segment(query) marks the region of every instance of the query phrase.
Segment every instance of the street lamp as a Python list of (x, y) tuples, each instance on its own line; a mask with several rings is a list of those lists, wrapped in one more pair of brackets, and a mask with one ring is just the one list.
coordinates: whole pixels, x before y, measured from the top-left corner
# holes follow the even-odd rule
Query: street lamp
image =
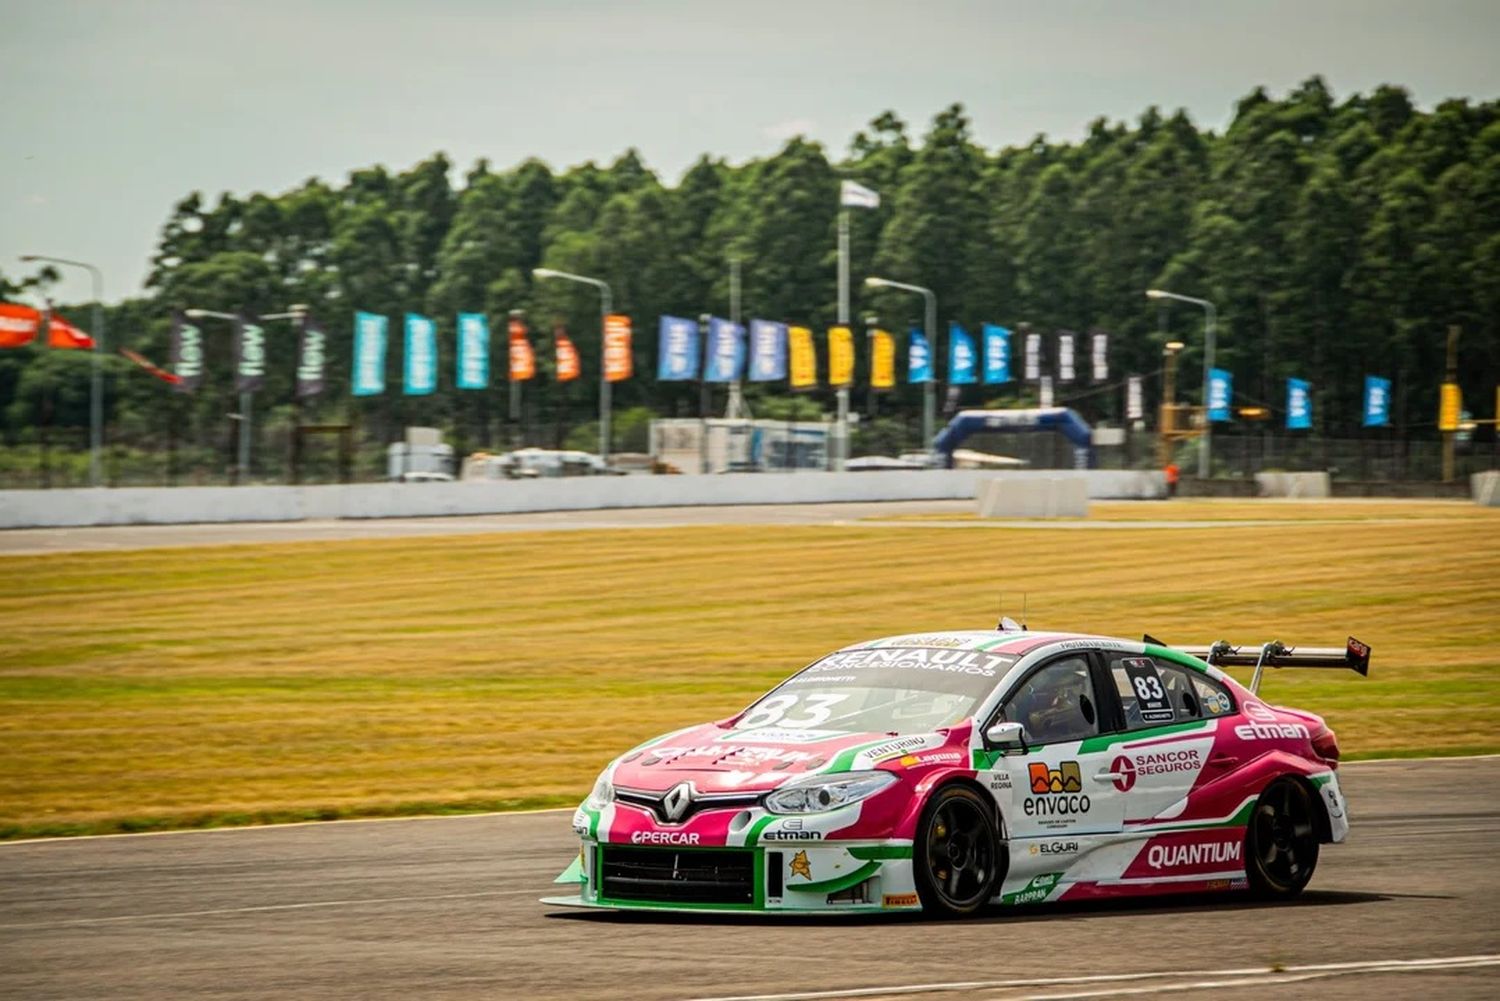
[(93, 299), (92, 324), (93, 346), (90, 397), (90, 486), (96, 487), (102, 486), (101, 463), (103, 413), (102, 398), (102, 353), (105, 333), (102, 309), (103, 282), (102, 273), (96, 266), (84, 262), (43, 255), (28, 254), (20, 257), (21, 262), (44, 262), (87, 270), (91, 277)]
[(589, 285), (599, 289), (601, 300), (600, 387), (599, 392), (600, 424), (600, 454), (606, 465), (609, 457), (611, 408), (611, 388), (606, 376), (604, 360), (605, 356), (605, 325), (612, 306), (610, 286), (602, 280), (547, 268), (534, 268), (531, 275), (538, 279), (560, 279)]
[(1216, 328), (1216, 309), (1210, 301), (1157, 289), (1149, 289), (1144, 293), (1149, 299), (1158, 300), (1166, 299), (1184, 302), (1202, 307), (1206, 312), (1205, 325), (1206, 332), (1202, 392), (1203, 417), (1202, 444), (1199, 453), (1199, 466), (1198, 475), (1200, 479), (1208, 479), (1210, 468), (1212, 422), (1209, 418), (1210, 374), (1214, 363)]
[(867, 277), (864, 284), (870, 288), (893, 288), (916, 293), (924, 297), (926, 309), (925, 321), (929, 343), (929, 377), (923, 388), (923, 445), (930, 453), (934, 436), (935, 406), (935, 392), (937, 329), (937, 300), (934, 292), (928, 288), (878, 277)]

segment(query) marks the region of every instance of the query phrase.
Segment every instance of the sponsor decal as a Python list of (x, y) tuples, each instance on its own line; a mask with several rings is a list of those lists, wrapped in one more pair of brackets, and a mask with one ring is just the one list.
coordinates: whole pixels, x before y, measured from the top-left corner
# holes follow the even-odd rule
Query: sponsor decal
[[(1091, 805), (1090, 796), (1079, 794), (1082, 787), (1080, 769), (1077, 761), (1064, 761), (1055, 769), (1042, 762), (1030, 763), (1028, 767), (1031, 795), (1023, 802), (1023, 811), (1027, 817), (1067, 818), (1089, 812)], [(1071, 820), (1059, 819), (1045, 826), (1066, 826)]]
[(758, 729), (736, 730), (717, 738), (718, 742), (738, 742), (750, 744), (801, 744), (814, 743), (843, 735), (845, 731), (805, 729), (792, 729), (777, 727), (763, 727)]
[(1219, 828), (1214, 829), (1174, 832), (1155, 836), (1149, 839), (1124, 872), (1124, 878), (1148, 878), (1166, 875), (1220, 875), (1242, 869), (1244, 864), (1243, 850), (1244, 828)]
[(1032, 794), (1065, 793), (1078, 793), (1082, 789), (1080, 768), (1077, 761), (1064, 761), (1056, 768), (1050, 768), (1046, 763), (1040, 762), (1029, 763), (1028, 771)]
[(823, 756), (809, 752), (783, 749), (772, 747), (758, 747), (739, 744), (715, 744), (684, 747), (658, 747), (647, 750), (641, 760), (643, 766), (674, 762), (686, 758), (705, 758), (716, 759), (724, 763), (744, 765), (793, 764), (821, 760)]
[(1206, 885), (1206, 889), (1212, 891), (1224, 891), (1230, 889), (1231, 880), (1209, 880)]
[(811, 672), (842, 671), (864, 668), (897, 668), (938, 671), (990, 678), (997, 677), (998, 670), (1014, 662), (1014, 657), (978, 651), (968, 651), (956, 649), (910, 648), (893, 648), (874, 648), (834, 653), (807, 670)]
[(915, 907), (920, 903), (917, 893), (904, 893), (902, 894), (883, 894), (882, 901), (882, 907)]
[(822, 840), (824, 836), (821, 831), (803, 830), (803, 821), (799, 818), (792, 818), (784, 821), (774, 829), (763, 832), (760, 840), (767, 841), (803, 841)]
[(1242, 711), (1244, 715), (1253, 720), (1263, 722), (1278, 722), (1276, 714), (1261, 702), (1246, 699), (1242, 704)]
[(1310, 739), (1308, 728), (1302, 724), (1280, 723), (1251, 723), (1236, 726), (1234, 731), (1236, 736), (1243, 740)]
[(575, 834), (581, 837), (586, 837), (589, 830), (589, 818), (586, 812), (580, 807), (575, 812), (572, 819), (572, 828)]
[(1032, 843), (1029, 848), (1030, 854), (1035, 855), (1056, 856), (1077, 854), (1080, 844), (1076, 841), (1058, 841), (1054, 842)]
[(902, 738), (882, 743), (860, 752), (861, 756), (877, 762), (904, 754), (908, 751), (922, 749), (935, 738), (931, 735), (922, 735)]
[(1184, 867), (1199, 867), (1207, 864), (1240, 863), (1242, 854), (1242, 842), (1236, 839), (1194, 844), (1152, 845), (1148, 848), (1147, 863), (1154, 870)]
[(1002, 902), (1009, 904), (1020, 904), (1044, 901), (1062, 879), (1062, 873), (1048, 873), (1035, 876), (1020, 890), (1002, 895)]
[(987, 777), (989, 788), (995, 792), (1012, 790), (1012, 786), (1011, 775), (1007, 772), (990, 772)]
[(968, 641), (964, 638), (938, 635), (930, 636), (916, 636), (902, 637), (891, 645), (903, 645), (945, 648), (955, 648), (965, 646)]
[(963, 755), (958, 751), (943, 751), (906, 755), (902, 757), (899, 762), (902, 766), (909, 767), (920, 765), (947, 764), (963, 762)]
[(1214, 692), (1203, 699), (1203, 704), (1209, 715), (1223, 715), (1229, 713), (1232, 707), (1228, 695), (1221, 692)]
[(631, 844), (675, 845), (679, 846), (698, 845), (700, 840), (700, 834), (692, 833), (661, 831), (636, 831), (631, 834)]
[(809, 859), (805, 850), (801, 850), (794, 855), (789, 864), (789, 870), (790, 876), (801, 876), (811, 882), (812, 878)]
[(1128, 792), (1134, 786), (1138, 776), (1144, 776), (1197, 771), (1202, 763), (1199, 750), (1195, 748), (1181, 749), (1142, 753), (1133, 756), (1119, 755), (1113, 761), (1110, 769), (1116, 776), (1113, 783), (1117, 791)]

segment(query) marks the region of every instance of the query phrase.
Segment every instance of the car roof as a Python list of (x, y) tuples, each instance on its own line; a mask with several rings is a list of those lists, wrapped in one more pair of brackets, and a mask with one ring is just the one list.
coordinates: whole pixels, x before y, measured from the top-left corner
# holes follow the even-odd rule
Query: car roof
[(1089, 634), (1053, 631), (1009, 630), (940, 630), (896, 635), (858, 642), (841, 649), (856, 650), (896, 646), (975, 650), (1020, 654), (1050, 643), (1067, 640), (1107, 640), (1119, 642), (1116, 638), (1096, 636)]

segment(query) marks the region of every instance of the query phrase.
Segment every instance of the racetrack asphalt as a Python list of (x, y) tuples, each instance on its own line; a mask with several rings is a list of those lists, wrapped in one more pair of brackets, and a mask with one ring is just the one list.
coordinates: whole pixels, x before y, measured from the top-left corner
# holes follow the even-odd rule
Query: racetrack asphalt
[(1294, 903), (1267, 906), (1234, 895), (989, 911), (969, 921), (945, 922), (907, 916), (811, 919), (611, 914), (557, 909), (537, 900), (563, 890), (550, 882), (576, 852), (569, 811), (305, 825), (0, 844), (0, 998), (686, 998), (744, 996), (995, 999), (1172, 996), (1240, 998), (1496, 997), (1500, 989), (1500, 757), (1352, 763), (1340, 771), (1354, 822), (1349, 843), (1326, 847), (1310, 889)]

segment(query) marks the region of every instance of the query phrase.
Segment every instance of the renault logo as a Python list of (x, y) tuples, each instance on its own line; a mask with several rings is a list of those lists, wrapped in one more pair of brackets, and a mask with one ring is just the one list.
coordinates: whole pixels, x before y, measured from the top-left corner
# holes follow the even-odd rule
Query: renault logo
[(683, 782), (674, 787), (663, 796), (662, 803), (662, 809), (666, 822), (675, 823), (683, 818), (691, 804), (692, 796), (692, 788), (689, 783)]

